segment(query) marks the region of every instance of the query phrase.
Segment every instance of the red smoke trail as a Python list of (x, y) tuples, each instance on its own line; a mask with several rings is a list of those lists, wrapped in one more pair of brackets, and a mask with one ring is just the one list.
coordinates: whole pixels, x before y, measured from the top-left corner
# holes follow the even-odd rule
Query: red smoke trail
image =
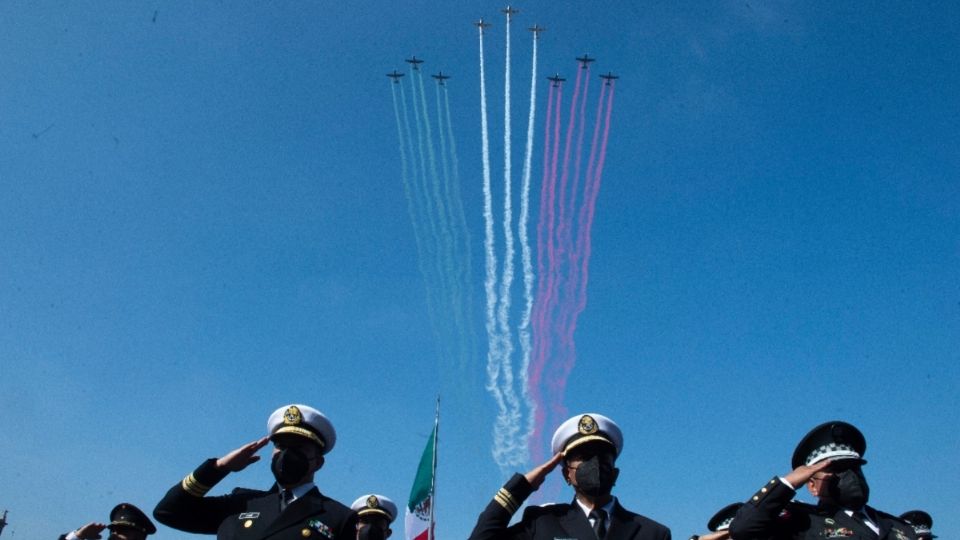
[[(542, 191), (546, 196), (541, 202), (540, 219), (543, 223), (543, 235), (540, 240), (546, 245), (546, 255), (545, 268), (541, 270), (540, 279), (538, 283), (538, 295), (535, 301), (537, 312), (534, 324), (535, 350), (531, 364), (536, 374), (536, 380), (527, 381), (532, 389), (536, 383), (539, 396), (543, 374), (552, 344), (550, 317), (551, 303), (549, 294), (554, 273), (555, 259), (553, 242), (554, 216), (553, 212), (556, 196), (556, 180), (559, 151), (560, 129), (560, 105), (562, 101), (562, 86), (556, 86), (556, 90), (550, 89), (554, 96), (553, 102), (548, 105), (553, 111), (552, 117), (548, 122), (548, 132), (544, 137), (553, 143), (551, 148), (545, 144), (545, 173)], [(532, 455), (535, 461), (542, 457), (540, 440), (546, 420), (546, 408), (542, 405), (548, 401), (541, 398), (538, 403), (534, 429), (531, 435), (531, 448), (535, 450)], [(549, 131), (552, 126), (552, 137)]]
[(528, 447), (531, 451), (533, 463), (539, 463), (542, 459), (540, 439), (545, 418), (540, 386), (540, 382), (544, 366), (541, 351), (545, 337), (543, 333), (542, 320), (543, 304), (541, 300), (545, 286), (544, 278), (546, 271), (545, 249), (546, 245), (546, 208), (550, 189), (551, 137), (553, 103), (555, 86), (551, 84), (548, 89), (544, 142), (543, 163), (543, 170), (537, 228), (537, 272), (539, 277), (532, 318), (533, 334), (533, 352), (528, 368), (528, 392), (536, 406), (533, 423), (534, 428), (528, 441)]
[(599, 146), (600, 135), (602, 124), (604, 99), (606, 86), (602, 85), (600, 94), (598, 98), (586, 174), (584, 179), (582, 201), (578, 214), (577, 238), (570, 255), (570, 272), (567, 282), (571, 300), (570, 304), (567, 308), (567, 318), (560, 330), (563, 336), (563, 341), (567, 346), (564, 350), (564, 355), (557, 364), (557, 378), (558, 392), (562, 392), (566, 385), (566, 378), (572, 370), (576, 356), (576, 348), (574, 337), (578, 313), (577, 308), (582, 291), (578, 291), (576, 287), (580, 284), (582, 270), (579, 263), (583, 260), (584, 241), (583, 236), (585, 229), (584, 225), (588, 208)]
[[(577, 303), (573, 315), (572, 324), (568, 331), (572, 334), (575, 330), (578, 317), (586, 307), (587, 299), (587, 287), (589, 276), (589, 264), (592, 248), (591, 232), (607, 149), (610, 128), (614, 94), (614, 81), (610, 81), (610, 89), (607, 97), (606, 110), (603, 125), (603, 136), (596, 165), (592, 175), (589, 179), (584, 193), (585, 199), (578, 227), (580, 231), (579, 243), (582, 250), (580, 258), (580, 279)], [(600, 102), (602, 106), (604, 92), (602, 87)], [(568, 373), (572, 366), (568, 366)], [(608, 85), (604, 83), (604, 88)]]
[[(573, 226), (583, 154), (583, 141), (586, 127), (585, 114), (590, 78), (588, 63), (579, 69), (584, 72), (583, 94), (579, 106), (579, 122), (576, 128), (577, 140), (575, 154), (575, 166), (570, 187), (565, 220), (560, 223), (559, 237), (562, 244), (562, 251), (566, 256), (566, 261), (560, 261), (567, 266), (568, 277), (565, 281), (558, 311), (558, 321), (556, 326), (559, 334), (559, 345), (556, 362), (560, 366), (573, 365), (575, 358), (575, 346), (572, 332), (567, 332), (576, 300), (576, 262), (577, 252), (574, 245), (575, 230)], [(562, 393), (556, 401), (555, 411), (558, 417), (565, 417), (565, 409), (559, 404)], [(587, 182), (586, 177), (583, 182)]]
[[(551, 365), (561, 361), (565, 355), (563, 323), (570, 299), (565, 298), (564, 268), (566, 257), (571, 243), (567, 237), (571, 232), (572, 212), (568, 211), (574, 206), (572, 202), (574, 191), (572, 187), (568, 186), (570, 157), (573, 146), (572, 139), (577, 127), (576, 117), (577, 105), (579, 101), (584, 70), (578, 66), (570, 108), (564, 144), (562, 169), (559, 187), (559, 216), (556, 228), (552, 231), (556, 237), (551, 239), (557, 244), (556, 259), (552, 267), (550, 288), (548, 292), (552, 310), (556, 317), (553, 322), (552, 328), (559, 339), (554, 354), (550, 357)], [(562, 417), (562, 408), (559, 404), (560, 395), (551, 398), (554, 414)]]

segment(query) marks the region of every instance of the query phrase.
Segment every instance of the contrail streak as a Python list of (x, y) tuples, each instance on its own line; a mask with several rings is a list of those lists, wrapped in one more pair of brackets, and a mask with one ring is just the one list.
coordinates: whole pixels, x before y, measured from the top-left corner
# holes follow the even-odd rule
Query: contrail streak
[[(576, 124), (576, 133), (575, 164), (565, 213), (566, 219), (561, 221), (559, 235), (562, 246), (561, 252), (566, 255), (566, 264), (569, 275), (562, 296), (562, 305), (558, 312), (558, 324), (560, 345), (556, 363), (561, 366), (572, 365), (575, 357), (575, 345), (573, 339), (573, 332), (569, 330), (576, 300), (577, 268), (577, 253), (574, 246), (574, 232), (573, 225), (580, 175), (585, 129), (585, 116), (590, 80), (589, 64), (584, 64), (580, 69), (584, 74), (583, 94), (579, 102), (579, 120)], [(589, 175), (583, 182), (585, 190), (589, 179)], [(582, 202), (585, 197), (580, 197)]]
[(461, 235), (460, 237), (463, 262), (460, 266), (458, 276), (459, 284), (462, 288), (464, 299), (464, 312), (466, 316), (464, 343), (466, 353), (461, 359), (461, 373), (467, 369), (475, 346), (473, 328), (473, 301), (470, 287), (472, 283), (471, 270), (471, 243), (464, 210), (460, 187), (459, 167), (450, 111), (449, 94), (445, 86), (443, 92), (445, 106), (446, 132), (448, 136), (448, 149), (450, 158), (452, 199), (451, 213), (456, 215), (452, 218), (457, 221)]
[(536, 410), (536, 402), (530, 397), (528, 372), (530, 363), (531, 349), (530, 321), (533, 302), (533, 285), (534, 279), (528, 235), (529, 207), (529, 199), (536, 104), (536, 95), (538, 40), (535, 32), (532, 47), (532, 64), (530, 98), (524, 164), (522, 176), (521, 205), (518, 229), (521, 246), (521, 254), (523, 269), (524, 295), (525, 303), (519, 327), (519, 336), (522, 356), (521, 371), (521, 380), (523, 395), (528, 408), (528, 423), (525, 435), (528, 447), (533, 428), (533, 416)]
[(447, 280), (450, 286), (449, 295), (449, 300), (452, 311), (455, 334), (460, 345), (456, 349), (459, 364), (463, 364), (463, 347), (464, 327), (462, 303), (461, 272), (460, 258), (457, 254), (459, 242), (458, 228), (453, 222), (453, 199), (451, 193), (451, 178), (447, 150), (447, 136), (445, 132), (446, 124), (442, 109), (440, 92), (441, 84), (435, 84), (438, 137), (440, 145), (441, 167), (443, 182), (443, 192), (441, 198), (444, 202), (439, 206), (438, 211), (446, 225), (448, 244), (448, 271)]
[(440, 234), (438, 238), (438, 246), (440, 269), (439, 281), (442, 287), (443, 294), (442, 299), (444, 305), (448, 305), (453, 295), (449, 277), (453, 275), (453, 267), (449, 229), (446, 218), (446, 211), (440, 189), (440, 180), (436, 165), (435, 154), (433, 148), (433, 140), (426, 100), (422, 72), (416, 72), (420, 88), (421, 113), (423, 122), (423, 129), (425, 133), (429, 170), (432, 181), (432, 189), (436, 215)]
[[(413, 227), (415, 243), (418, 255), (418, 267), (424, 280), (428, 309), (431, 315), (431, 324), (436, 326), (432, 316), (434, 312), (433, 300), (427, 272), (424, 263), (425, 259), (420, 221), (418, 217), (410, 180), (410, 173), (406, 153), (407, 142), (404, 136), (404, 130), (397, 98), (397, 84), (391, 84), (392, 95), (398, 134), (399, 148), (401, 160), (401, 175), (404, 193), (407, 202), (408, 212)], [(437, 333), (436, 327), (433, 332)], [(406, 130), (409, 131), (409, 125)]]
[[(553, 242), (556, 177), (560, 135), (560, 108), (562, 100), (562, 86), (551, 85), (549, 92), (553, 99), (548, 98), (548, 110), (545, 129), (544, 174), (541, 190), (540, 213), (538, 224), (538, 266), (540, 277), (535, 305), (534, 328), (534, 353), (532, 361), (533, 371), (529, 384), (537, 397), (541, 393), (543, 374), (551, 347), (551, 326), (549, 322), (552, 303), (549, 294), (554, 276), (555, 260)], [(546, 410), (542, 407), (538, 407), (534, 416), (535, 429), (532, 436), (535, 460), (539, 460), (540, 441), (546, 420)], [(537, 403), (544, 403), (539, 398)]]
[(505, 241), (505, 251), (499, 297), (499, 307), (497, 315), (501, 343), (500, 358), (502, 365), (501, 373), (503, 394), (510, 409), (511, 422), (505, 426), (507, 440), (510, 451), (512, 464), (516, 464), (522, 450), (517, 441), (521, 415), (519, 399), (515, 390), (514, 372), (512, 359), (513, 349), (512, 333), (509, 324), (509, 315), (511, 303), (511, 289), (514, 273), (514, 242), (512, 228), (512, 154), (511, 141), (512, 137), (511, 118), (511, 66), (510, 15), (508, 12), (506, 26), (505, 49), (504, 116), (504, 196), (503, 232)]
[(500, 376), (501, 364), (499, 358), (499, 340), (496, 334), (496, 269), (497, 263), (494, 248), (494, 232), (493, 221), (488, 129), (483, 36), (482, 25), (479, 29), (479, 51), (480, 73), (482, 155), (484, 209), (483, 210), (485, 238), (484, 242), (485, 260), (486, 326), (488, 337), (487, 388), (498, 405), (498, 416), (494, 428), (494, 445), (493, 454), (495, 461), (504, 469), (508, 464), (504, 459), (504, 448), (506, 441), (503, 434), (503, 427), (509, 420), (508, 408), (498, 382)]

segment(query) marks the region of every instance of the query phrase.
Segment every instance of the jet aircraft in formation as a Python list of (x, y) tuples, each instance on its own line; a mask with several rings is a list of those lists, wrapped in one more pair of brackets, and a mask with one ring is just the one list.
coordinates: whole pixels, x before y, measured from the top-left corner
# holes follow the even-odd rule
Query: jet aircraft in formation
[(413, 69), (415, 70), (419, 70), (419, 64), (423, 63), (424, 61), (422, 59), (418, 59), (415, 55), (408, 59), (405, 59), (406, 62), (411, 64)]
[(392, 79), (395, 84), (399, 84), (399, 78), (403, 77), (405, 75), (404, 74), (397, 71), (398, 70), (393, 70), (393, 72), (391, 73), (387, 73), (386, 76)]
[(547, 77), (548, 80), (552, 81), (552, 87), (556, 87), (560, 86), (560, 83), (565, 81), (564, 77), (563, 79), (558, 73), (553, 76)]
[(529, 31), (533, 32), (535, 40), (536, 39), (538, 39), (540, 33), (546, 30), (546, 28), (540, 26), (535, 24), (534, 26), (528, 28)]
[(589, 63), (593, 62), (597, 59), (589, 57), (586, 53), (580, 57), (576, 57), (576, 60), (581, 63), (581, 68), (587, 68)]
[(450, 77), (449, 75), (445, 75), (440, 71), (436, 74), (431, 75), (432, 78), (436, 79), (439, 85), (441, 86), (445, 86), (444, 80), (451, 78)]
[(507, 7), (501, 10), (501, 12), (506, 14), (508, 19), (508, 22), (512, 21), (512, 16), (515, 14), (519, 13), (519, 9), (515, 9), (508, 5)]
[(618, 76), (613, 74), (609, 71), (608, 73), (604, 75), (600, 75), (600, 78), (604, 79), (607, 86), (608, 86), (612, 83), (610, 82), (619, 78)]
[(479, 28), (481, 32), (483, 32), (485, 28), (492, 26), (491, 23), (487, 23), (482, 18), (477, 21), (473, 23), (473, 24)]

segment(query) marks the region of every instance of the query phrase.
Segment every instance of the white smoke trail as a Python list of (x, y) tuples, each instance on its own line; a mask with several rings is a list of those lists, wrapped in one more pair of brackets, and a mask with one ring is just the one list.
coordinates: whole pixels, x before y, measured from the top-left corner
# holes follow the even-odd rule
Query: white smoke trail
[(531, 341), (530, 326), (533, 303), (533, 286), (534, 278), (528, 234), (529, 208), (529, 200), (536, 103), (537, 60), (538, 48), (538, 39), (536, 31), (534, 31), (532, 54), (532, 68), (527, 132), (524, 164), (522, 176), (521, 207), (518, 225), (523, 269), (524, 295), (525, 304), (519, 327), (519, 335), (522, 357), (520, 373), (523, 397), (528, 409), (528, 425), (523, 440), (528, 441), (534, 430), (534, 417), (537, 407), (528, 390), (528, 371), (531, 354)]
[(479, 33), (479, 51), (480, 75), (482, 158), (484, 207), (483, 208), (484, 225), (485, 277), (484, 286), (486, 297), (486, 328), (488, 336), (487, 388), (498, 405), (498, 416), (494, 428), (493, 457), (502, 468), (507, 465), (503, 460), (503, 449), (506, 443), (501, 427), (508, 419), (508, 409), (498, 382), (501, 368), (499, 357), (499, 340), (496, 333), (496, 268), (497, 264), (494, 246), (494, 236), (489, 149), (484, 53), (483, 39), (484, 31), (482, 25), (478, 25)]
[(511, 465), (520, 465), (525, 461), (524, 450), (524, 441), (519, 440), (519, 431), (522, 424), (521, 419), (520, 401), (517, 395), (512, 358), (513, 348), (512, 333), (509, 323), (509, 315), (511, 304), (511, 290), (514, 273), (514, 242), (512, 228), (512, 156), (511, 141), (512, 137), (511, 118), (511, 45), (510, 36), (511, 14), (507, 13), (505, 44), (504, 118), (504, 204), (503, 231), (505, 239), (504, 263), (499, 298), (499, 308), (497, 316), (501, 345), (500, 355), (502, 366), (501, 372), (503, 393), (510, 410), (510, 422), (504, 426), (509, 449)]

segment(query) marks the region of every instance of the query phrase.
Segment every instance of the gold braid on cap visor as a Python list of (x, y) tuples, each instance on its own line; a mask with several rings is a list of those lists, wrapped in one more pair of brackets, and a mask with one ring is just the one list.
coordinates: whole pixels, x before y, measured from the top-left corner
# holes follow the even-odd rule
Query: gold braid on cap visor
[(299, 435), (310, 439), (320, 445), (321, 449), (326, 449), (325, 441), (312, 431), (308, 429), (296, 426), (283, 426), (271, 435), (271, 438), (282, 433), (287, 433)]
[(563, 451), (564, 455), (572, 449), (588, 442), (597, 441), (602, 441), (611, 445), (616, 453), (617, 449), (613, 442), (607, 438), (600, 435), (587, 435), (571, 441), (567, 444)]
[(369, 514), (380, 514), (384, 516), (392, 522), (394, 518), (390, 514), (384, 510), (380, 508), (367, 508), (357, 512), (359, 516), (365, 516)]

